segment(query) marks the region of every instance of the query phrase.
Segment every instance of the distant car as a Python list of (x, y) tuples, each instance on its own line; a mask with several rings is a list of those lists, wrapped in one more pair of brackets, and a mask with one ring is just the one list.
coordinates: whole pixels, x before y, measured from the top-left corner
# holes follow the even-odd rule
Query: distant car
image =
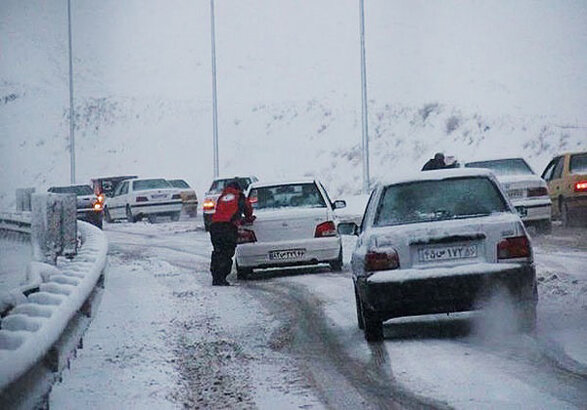
[(340, 271), (342, 267), (342, 249), (341, 240), (337, 232), (334, 209), (346, 207), (346, 203), (342, 201), (331, 202), (322, 184), (318, 180), (309, 179), (271, 183), (254, 182), (249, 188), (247, 195), (253, 206), (256, 219), (252, 225), (242, 228), (239, 232), (239, 243), (236, 250), (236, 266), (238, 279), (245, 279), (251, 275), (256, 268), (282, 267), (297, 265), (308, 265), (322, 263), (328, 263), (333, 271)]
[(210, 187), (206, 193), (202, 204), (204, 225), (206, 231), (208, 231), (214, 214), (215, 212), (216, 202), (226, 185), (232, 180), (237, 179), (244, 192), (252, 182), (258, 181), (258, 178), (254, 176), (246, 176), (244, 177), (226, 177), (214, 179)]
[(58, 186), (49, 188), (48, 192), (60, 194), (75, 194), (77, 201), (77, 219), (88, 222), (100, 228), (100, 230), (103, 226), (103, 205), (104, 201), (102, 196), (97, 196), (89, 185), (72, 185), (70, 186)]
[(383, 339), (383, 321), (399, 317), (475, 310), (497, 289), (504, 289), (515, 303), (517, 315), (514, 319), (505, 316), (502, 320), (515, 320), (523, 330), (534, 330), (536, 317), (537, 289), (532, 247), (525, 227), (492, 173), (488, 169), (460, 169), (429, 171), (413, 177), (400, 179), (376, 187), (371, 195), (360, 228), (353, 222), (339, 223), (339, 233), (359, 235), (351, 260), (359, 329), (364, 329), (366, 340), (374, 341)]
[(168, 181), (173, 187), (179, 189), (184, 211), (188, 214), (189, 217), (196, 217), (198, 209), (198, 199), (196, 193), (185, 180), (181, 179), (173, 179)]
[(107, 222), (119, 219), (126, 219), (130, 222), (134, 222), (146, 216), (151, 223), (155, 222), (158, 216), (168, 216), (174, 221), (179, 220), (182, 204), (181, 196), (179, 190), (171, 186), (168, 181), (162, 178), (150, 179), (142, 179), (131, 179), (122, 181), (118, 186), (111, 197), (107, 198), (104, 211)]
[(491, 170), (496, 176), (498, 180), (503, 186), (509, 198), (514, 205), (522, 220), (527, 225), (535, 225), (539, 232), (548, 233), (552, 230), (551, 216), (552, 218), (552, 203), (550, 199), (546, 182), (534, 172), (523, 158), (508, 158), (506, 159), (498, 159), (465, 163), (465, 167), (474, 168), (486, 168)]
[(102, 195), (105, 197), (111, 197), (118, 186), (122, 181), (129, 179), (134, 179), (139, 177), (137, 176), (111, 176), (113, 177), (108, 177), (92, 178), (91, 181), (94, 192), (98, 195)]
[(587, 152), (579, 152), (575, 153), (568, 153), (557, 156), (549, 162), (542, 175), (548, 184), (550, 195), (553, 205), (553, 215), (560, 218), (564, 226), (575, 226), (587, 222)]

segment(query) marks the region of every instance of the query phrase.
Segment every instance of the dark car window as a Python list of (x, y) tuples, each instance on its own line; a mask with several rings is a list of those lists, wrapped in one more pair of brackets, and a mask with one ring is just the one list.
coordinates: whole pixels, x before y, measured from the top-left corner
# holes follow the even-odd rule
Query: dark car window
[(48, 192), (57, 193), (72, 193), (78, 196), (85, 195), (91, 195), (94, 193), (92, 189), (89, 185), (75, 185), (77, 186), (54, 187), (50, 188)]
[(482, 177), (464, 177), (430, 181), (419, 181), (389, 186), (385, 188), (377, 208), (374, 225), (380, 226), (406, 224), (451, 219), (459, 219), (483, 216), (501, 212), (509, 212), (506, 202), (499, 190), (490, 179)]
[(130, 182), (123, 182), (120, 190), (119, 195), (123, 195), (128, 193), (129, 183)]
[[(229, 182), (233, 181), (235, 178), (229, 178), (225, 179), (214, 180), (208, 192), (213, 193), (221, 193)], [(244, 178), (236, 178), (239, 183), (243, 191), (246, 190), (251, 183), (251, 178), (246, 177)]]
[(183, 180), (169, 180), (170, 185), (176, 188), (180, 188), (189, 189), (190, 187), (188, 183)]
[(146, 180), (138, 180), (132, 181), (133, 185), (133, 190), (136, 191), (146, 190), (153, 189), (164, 189), (172, 187), (167, 180), (163, 179), (148, 179)]
[(377, 190), (373, 190), (370, 196), (366, 205), (364, 213), (361, 222), (360, 229), (360, 233), (361, 231), (362, 233), (365, 228), (366, 220), (372, 206), (373, 200)]
[(545, 169), (541, 177), (546, 181), (550, 181), (552, 178), (553, 171), (555, 167), (558, 160), (558, 158), (552, 159)]
[(552, 177), (552, 179), (559, 179), (562, 177), (562, 173), (564, 164), (564, 157), (560, 157), (557, 164), (554, 169)]
[(509, 159), (485, 161), (471, 162), (465, 164), (465, 167), (474, 168), (487, 168), (497, 175), (521, 175), (534, 174), (534, 173), (527, 163), (521, 158)]
[(314, 183), (305, 183), (301, 184), (292, 184), (253, 188), (249, 194), (249, 199), (255, 209), (282, 208), (293, 208), (297, 207), (314, 208), (322, 208), (326, 207), (325, 201), (317, 187)]
[(577, 154), (571, 155), (570, 160), (570, 173), (577, 174), (583, 174), (587, 173), (587, 153)]

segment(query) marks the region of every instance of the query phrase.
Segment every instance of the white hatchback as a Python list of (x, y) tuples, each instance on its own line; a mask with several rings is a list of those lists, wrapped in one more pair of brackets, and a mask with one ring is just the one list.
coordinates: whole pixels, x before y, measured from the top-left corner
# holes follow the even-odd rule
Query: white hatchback
[(104, 210), (104, 215), (107, 223), (117, 219), (126, 219), (130, 222), (135, 222), (141, 218), (146, 216), (150, 222), (155, 222), (157, 216), (168, 216), (175, 221), (179, 219), (182, 205), (180, 190), (171, 186), (168, 181), (162, 178), (154, 179), (131, 179), (123, 181), (118, 185), (112, 196), (107, 198), (106, 204)]
[(341, 240), (337, 232), (337, 224), (334, 209), (343, 208), (347, 205), (342, 200), (331, 202), (323, 185), (317, 180), (310, 179), (271, 183), (253, 183), (247, 191), (247, 195), (253, 206), (256, 219), (252, 225), (242, 227), (239, 232), (239, 243), (236, 250), (237, 278), (245, 279), (257, 268), (281, 267), (325, 263), (329, 264), (334, 271), (340, 271), (342, 267), (342, 249)]
[(548, 191), (547, 184), (540, 176), (536, 175), (523, 158), (508, 158), (483, 161), (469, 162), (464, 165), (468, 168), (483, 168), (490, 169), (495, 175), (504, 188), (509, 198), (515, 207), (523, 222), (527, 225), (535, 225), (539, 232), (548, 233), (551, 231), (551, 201)]

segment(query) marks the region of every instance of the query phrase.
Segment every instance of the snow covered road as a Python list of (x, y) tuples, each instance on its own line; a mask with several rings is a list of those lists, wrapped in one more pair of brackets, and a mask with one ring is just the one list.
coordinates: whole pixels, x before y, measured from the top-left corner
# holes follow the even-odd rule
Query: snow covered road
[[(325, 267), (267, 271), (252, 280), (238, 283), (232, 274), (233, 287), (224, 288), (211, 287), (208, 269), (210, 249), (208, 234), (201, 229), (200, 221), (186, 220), (175, 223), (107, 224), (105, 230), (110, 241), (110, 258), (103, 299), (98, 312), (84, 339), (84, 347), (51, 393), (50, 406), (55, 409), (92, 408), (396, 408), (586, 408), (587, 391), (587, 280), (584, 269), (587, 252), (576, 243), (548, 245), (543, 238), (535, 242), (540, 294), (538, 331), (535, 337), (516, 334), (507, 324), (508, 304), (500, 300), (488, 313), (397, 319), (386, 322), (384, 343), (367, 344), (357, 326), (352, 285), (348, 264), (342, 273), (332, 273)], [(346, 264), (354, 239), (345, 238)]]

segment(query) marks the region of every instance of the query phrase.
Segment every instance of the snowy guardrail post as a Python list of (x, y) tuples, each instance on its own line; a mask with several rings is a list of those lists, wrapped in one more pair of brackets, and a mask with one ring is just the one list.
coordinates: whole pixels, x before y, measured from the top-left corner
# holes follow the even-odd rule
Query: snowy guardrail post
[(31, 195), (35, 192), (35, 188), (20, 188), (16, 190), (16, 212), (29, 212), (32, 210), (31, 203)]
[(44, 193), (42, 194), (32, 194), (31, 199), (32, 218), (31, 223), (31, 240), (33, 247), (34, 257), (37, 261), (55, 264), (58, 256), (73, 257), (77, 252), (77, 221), (76, 216), (77, 208), (75, 194), (58, 194)]

